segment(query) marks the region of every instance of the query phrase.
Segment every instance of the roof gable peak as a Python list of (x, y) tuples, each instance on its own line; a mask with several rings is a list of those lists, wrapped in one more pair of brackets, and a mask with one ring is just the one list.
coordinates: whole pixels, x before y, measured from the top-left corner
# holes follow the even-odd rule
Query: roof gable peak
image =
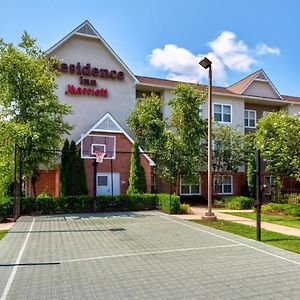
[(84, 36), (89, 38), (93, 38), (99, 40), (104, 46), (112, 55), (124, 68), (128, 73), (135, 83), (138, 83), (138, 81), (134, 74), (115, 52), (105, 40), (97, 31), (93, 26), (88, 20), (86, 20), (58, 42), (52, 46), (52, 47), (47, 50), (47, 53), (50, 54), (73, 36)]
[[(81, 135), (81, 138), (76, 141), (76, 145), (80, 144), (84, 138), (91, 134), (93, 132), (103, 132), (108, 133), (106, 132), (117, 133), (121, 133), (125, 135), (129, 141), (133, 144), (134, 142), (133, 138), (128, 134), (116, 120), (109, 112), (107, 112), (85, 133)], [(154, 166), (155, 164), (153, 160), (145, 153), (143, 149), (139, 147), (140, 152), (141, 152), (148, 161), (150, 166)]]
[(227, 89), (235, 93), (240, 95), (244, 94), (247, 89), (255, 82), (264, 82), (268, 84), (270, 88), (276, 96), (275, 97), (280, 99), (282, 100), (283, 99), (279, 92), (278, 91), (264, 71), (263, 69), (259, 69), (246, 77), (235, 83), (229, 86)]
[(81, 34), (94, 37), (98, 37), (100, 36), (99, 34), (88, 20), (85, 21), (75, 29), (75, 33)]

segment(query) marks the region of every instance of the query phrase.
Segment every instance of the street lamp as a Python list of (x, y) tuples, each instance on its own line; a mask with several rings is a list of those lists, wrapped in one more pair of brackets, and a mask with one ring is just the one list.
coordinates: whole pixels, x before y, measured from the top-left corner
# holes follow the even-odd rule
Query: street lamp
[(212, 190), (213, 186), (212, 177), (212, 62), (206, 57), (205, 57), (198, 63), (205, 69), (209, 68), (208, 85), (208, 159), (207, 157), (208, 171), (208, 210), (203, 218), (206, 219), (215, 220), (216, 218), (213, 212), (212, 211)]

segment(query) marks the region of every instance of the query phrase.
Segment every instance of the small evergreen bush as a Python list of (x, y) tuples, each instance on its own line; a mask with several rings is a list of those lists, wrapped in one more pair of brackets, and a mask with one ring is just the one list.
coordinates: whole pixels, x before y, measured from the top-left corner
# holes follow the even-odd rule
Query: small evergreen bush
[(134, 142), (132, 149), (130, 167), (129, 188), (128, 186), (127, 194), (134, 194), (145, 193), (146, 191), (146, 179), (144, 170), (141, 164), (140, 154), (139, 147), (137, 142)]

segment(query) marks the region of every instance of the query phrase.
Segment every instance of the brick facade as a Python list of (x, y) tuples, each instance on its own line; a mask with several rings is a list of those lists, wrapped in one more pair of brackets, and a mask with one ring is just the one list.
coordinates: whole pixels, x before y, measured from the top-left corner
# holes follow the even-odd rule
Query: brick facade
[[(60, 174), (58, 166), (57, 168), (56, 168), (52, 170), (40, 170), (40, 174), (38, 179), (35, 185), (36, 187), (36, 195), (46, 192), (54, 196), (59, 196), (60, 184), (60, 179), (59, 181)], [(32, 196), (33, 194), (33, 186), (31, 190)]]
[[(115, 172), (120, 173), (120, 194), (126, 194), (128, 188), (128, 184), (129, 178), (131, 153), (132, 144), (125, 135), (117, 133), (111, 133), (108, 135), (116, 136), (116, 159), (111, 160), (109, 159), (104, 159), (102, 164), (98, 163), (97, 168), (97, 172), (104, 172), (113, 173)], [(87, 180), (87, 184), (89, 192), (89, 195), (93, 195), (94, 185), (94, 174), (93, 159), (86, 159), (85, 164)], [(151, 191), (151, 168), (148, 161), (143, 154), (141, 156), (141, 162), (145, 172), (147, 184), (147, 192), (150, 193)]]
[[(120, 184), (120, 194), (126, 194), (128, 187), (130, 168), (131, 153), (132, 144), (124, 134), (120, 133), (109, 133), (110, 136), (116, 136), (116, 159), (104, 159), (102, 163), (98, 163), (97, 168), (97, 172), (120, 173), (120, 182), (118, 183), (114, 182), (113, 184)], [(42, 170), (36, 184), (36, 191), (37, 195), (43, 192), (47, 192), (54, 196), (59, 196), (60, 191), (59, 170), (59, 166), (56, 169), (47, 171)], [(85, 159), (84, 162), (86, 173), (88, 191), (90, 196), (93, 196), (94, 186), (94, 174), (93, 159)], [(141, 162), (145, 172), (147, 187), (147, 193), (151, 193), (151, 167), (148, 160), (141, 153)], [(100, 135), (99, 133), (95, 133)], [(80, 150), (79, 146), (78, 150)]]

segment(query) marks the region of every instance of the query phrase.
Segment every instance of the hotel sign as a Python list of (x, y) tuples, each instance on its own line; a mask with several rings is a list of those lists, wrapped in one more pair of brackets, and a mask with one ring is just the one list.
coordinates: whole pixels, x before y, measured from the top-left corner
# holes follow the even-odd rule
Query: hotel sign
[[(124, 81), (125, 75), (123, 71), (110, 70), (101, 68), (93, 67), (88, 63), (83, 67), (79, 62), (76, 64), (70, 64), (62, 63), (58, 66), (58, 70), (62, 73), (74, 74), (79, 76), (79, 84), (82, 86), (77, 87), (72, 84), (68, 84), (67, 91), (66, 89), (65, 94), (70, 95), (82, 95), (104, 97), (108, 97), (108, 90), (105, 88), (97, 88), (97, 79), (101, 78), (109, 80)], [(85, 76), (89, 76), (88, 78)]]

